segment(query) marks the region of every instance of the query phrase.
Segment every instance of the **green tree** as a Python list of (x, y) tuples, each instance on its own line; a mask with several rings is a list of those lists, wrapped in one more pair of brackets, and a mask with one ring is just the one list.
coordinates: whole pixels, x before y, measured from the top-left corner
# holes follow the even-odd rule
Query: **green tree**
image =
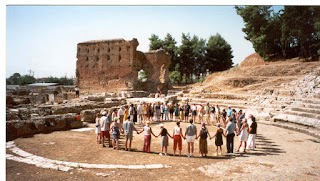
[(178, 50), (179, 58), (179, 65), (180, 79), (181, 81), (183, 76), (186, 76), (185, 83), (188, 83), (188, 80), (190, 80), (192, 72), (193, 66), (192, 62), (193, 50), (193, 43), (191, 37), (189, 33), (188, 34), (182, 33), (182, 39), (181, 44)]
[(193, 66), (192, 69), (192, 73), (199, 78), (200, 74), (205, 72), (205, 58), (206, 44), (206, 40), (195, 35), (194, 35), (191, 41), (192, 41), (192, 46), (193, 50), (191, 60)]
[(177, 43), (174, 38), (173, 38), (171, 34), (167, 33), (167, 34), (163, 41), (162, 40), (163, 48), (164, 50), (168, 52), (171, 56), (171, 65), (169, 67), (169, 71), (171, 71), (175, 70), (176, 64), (178, 63), (177, 52), (177, 48), (176, 43)]
[(301, 6), (285, 6), (283, 14), (281, 17), (282, 20), (281, 29), (282, 34), (281, 38), (282, 50), (283, 56), (287, 58), (297, 57), (297, 56), (301, 58), (316, 57), (318, 56), (317, 52), (320, 48), (319, 45), (320, 38), (319, 33), (319, 19), (320, 9), (319, 7)]
[(14, 73), (14, 74), (10, 76), (10, 77), (6, 79), (6, 83), (9, 85), (20, 85), (20, 81), (19, 83), (21, 76), (19, 73)]
[(162, 48), (163, 48), (163, 41), (160, 39), (159, 38), (157, 35), (154, 34), (153, 33), (149, 39), (150, 40), (149, 49), (150, 50), (156, 50)]
[(232, 67), (233, 64), (232, 59), (233, 58), (231, 46), (226, 41), (221, 35), (217, 33), (216, 35), (210, 37), (207, 43), (206, 48), (206, 52), (205, 56), (206, 60), (205, 66), (207, 70), (208, 69), (212, 72), (217, 71), (221, 71), (226, 70)]
[(35, 77), (32, 75), (24, 75), (22, 76), (21, 76), (19, 81), (19, 85), (25, 85), (35, 83), (36, 81)]
[(245, 39), (249, 40), (253, 45), (253, 47), (258, 54), (266, 59), (273, 56), (278, 54), (280, 52), (281, 48), (280, 42), (281, 34), (279, 31), (280, 27), (280, 20), (279, 13), (274, 12), (271, 6), (236, 6), (235, 8), (237, 12), (243, 19), (245, 26), (242, 30), (246, 34)]

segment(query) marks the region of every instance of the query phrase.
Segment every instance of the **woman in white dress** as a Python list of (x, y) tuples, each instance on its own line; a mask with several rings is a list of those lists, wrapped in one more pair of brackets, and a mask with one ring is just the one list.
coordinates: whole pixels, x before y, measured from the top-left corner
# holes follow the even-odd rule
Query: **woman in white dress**
[(95, 118), (96, 125), (95, 123), (96, 129), (95, 129), (97, 144), (101, 144), (101, 140), (100, 136), (101, 132), (101, 127), (100, 122), (101, 114), (99, 113), (96, 114), (96, 120)]
[(244, 144), (244, 151), (245, 153), (247, 139), (248, 139), (249, 132), (248, 131), (249, 125), (248, 127), (247, 121), (246, 119), (243, 119), (242, 123), (243, 122), (242, 126), (240, 130), (240, 144), (237, 150), (238, 153), (242, 145), (243, 142)]

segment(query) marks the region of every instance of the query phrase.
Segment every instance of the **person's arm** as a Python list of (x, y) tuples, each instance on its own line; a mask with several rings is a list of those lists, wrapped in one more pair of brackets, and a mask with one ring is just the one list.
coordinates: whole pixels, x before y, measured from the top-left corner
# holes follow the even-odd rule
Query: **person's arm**
[(172, 138), (174, 137), (170, 135), (168, 131), (167, 134), (170, 138)]
[(150, 131), (153, 136), (157, 138), (159, 136), (157, 136), (152, 132), (152, 128), (150, 126)]
[(162, 131), (163, 131), (163, 128), (162, 128), (159, 133), (156, 137), (160, 136)]
[(210, 134), (208, 130), (207, 129), (207, 133), (210, 139)]
[[(186, 139), (186, 137), (184, 135), (183, 137), (182, 128), (180, 128), (180, 134), (182, 138)], [(185, 134), (186, 134), (186, 133), (185, 132)]]
[(200, 138), (201, 131), (200, 131), (198, 135), (196, 133), (196, 140), (199, 136)]
[(210, 140), (216, 136), (218, 131), (218, 129), (215, 134), (211, 137), (210, 136)]

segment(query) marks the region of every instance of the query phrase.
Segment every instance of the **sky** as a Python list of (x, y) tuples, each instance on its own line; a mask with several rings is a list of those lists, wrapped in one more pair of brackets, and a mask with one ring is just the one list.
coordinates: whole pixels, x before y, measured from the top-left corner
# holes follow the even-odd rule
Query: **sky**
[(196, 35), (207, 40), (212, 35), (218, 33), (231, 45), (233, 52), (233, 60), (234, 64), (238, 64), (246, 57), (254, 52), (251, 43), (244, 38), (245, 34), (241, 31), (244, 26), (242, 18), (237, 14), (233, 6), (205, 6), (6, 6), (6, 78), (17, 72), (22, 75), (27, 74), (31, 70), (36, 78), (51, 76), (55, 76), (59, 77), (66, 76), (68, 77), (75, 76), (77, 43), (85, 41), (92, 40), (122, 38), (128, 41), (136, 37), (139, 42), (138, 50), (146, 53), (149, 49), (149, 37), (153, 34), (157, 34), (162, 40), (168, 32), (174, 37), (178, 45), (180, 45), (182, 33), (190, 33), (191, 36)]

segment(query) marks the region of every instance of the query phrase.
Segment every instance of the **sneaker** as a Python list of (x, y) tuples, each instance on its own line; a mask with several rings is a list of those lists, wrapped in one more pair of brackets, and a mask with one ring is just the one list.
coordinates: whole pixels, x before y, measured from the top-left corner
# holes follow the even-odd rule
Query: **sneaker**
[(167, 154), (168, 153), (164, 153), (165, 157)]
[(160, 156), (162, 156), (162, 153), (159, 153)]
[(190, 157), (190, 155), (187, 155), (187, 157)]

